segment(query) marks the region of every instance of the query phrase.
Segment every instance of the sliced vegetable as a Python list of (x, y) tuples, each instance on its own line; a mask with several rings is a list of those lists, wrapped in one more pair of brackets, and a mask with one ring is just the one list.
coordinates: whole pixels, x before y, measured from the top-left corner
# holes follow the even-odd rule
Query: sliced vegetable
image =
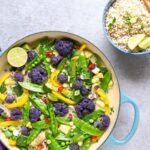
[(68, 125), (70, 124), (70, 119), (66, 117), (56, 117), (56, 118), (58, 122), (58, 123)]
[(71, 60), (69, 67), (69, 68), (70, 82), (73, 83), (74, 83), (74, 82), (76, 79), (76, 62), (73, 60)]
[(51, 121), (51, 127), (52, 133), (55, 137), (57, 135), (58, 131), (58, 125), (55, 114), (54, 109), (54, 108), (51, 103), (48, 103), (48, 107), (47, 105), (49, 114)]
[(35, 84), (28, 82), (19, 82), (19, 85), (24, 88), (30, 91), (42, 93), (44, 93), (43, 86)]
[(30, 99), (33, 105), (43, 113), (44, 115), (49, 116), (49, 115), (46, 104), (38, 99), (37, 97), (33, 95), (34, 96), (30, 96)]
[(49, 100), (52, 101), (58, 101), (58, 98), (51, 93), (47, 93), (49, 94), (47, 95)]
[(86, 122), (78, 118), (74, 118), (73, 121), (76, 127), (77, 127), (82, 131), (90, 135), (99, 136), (103, 134), (103, 131), (99, 130), (100, 129), (94, 128), (94, 127), (90, 125)]
[(0, 87), (0, 93), (4, 93), (6, 91), (6, 87), (4, 83), (2, 83), (2, 85)]
[(20, 135), (17, 139), (16, 142), (17, 146), (22, 147), (27, 147), (27, 136)]
[(101, 88), (105, 91), (109, 90), (108, 89), (109, 82), (111, 81), (112, 77), (112, 75), (110, 71), (107, 71), (105, 75), (104, 73), (104, 77), (102, 79), (101, 84)]
[(18, 126), (22, 124), (22, 120), (18, 120), (20, 121), (8, 121), (0, 122), (0, 126), (6, 127), (9, 126)]
[(11, 75), (11, 72), (9, 72), (4, 75), (3, 76), (2, 78), (1, 76), (0, 83), (0, 87), (6, 79)]
[(53, 94), (59, 99), (63, 101), (68, 104), (74, 105), (76, 103), (74, 101), (70, 99), (65, 97), (61, 94), (57, 92), (53, 91), (52, 90), (52, 94)]
[(97, 110), (93, 112), (84, 116), (83, 119), (84, 121), (88, 122), (92, 119), (94, 121), (98, 119), (98, 117), (99, 119), (101, 115), (105, 113), (104, 112), (103, 110)]
[(51, 125), (47, 123), (44, 121), (38, 121), (33, 123), (32, 122), (32, 127), (36, 129), (43, 130), (41, 129), (46, 129), (50, 128)]
[(46, 135), (46, 139), (51, 141), (51, 143), (49, 145), (49, 149), (52, 150), (63, 150), (63, 149), (52, 135), (49, 135), (51, 134), (47, 132)]
[(24, 90), (24, 91), (21, 97), (18, 97), (20, 98), (16, 101), (18, 102), (14, 102), (11, 104), (5, 104), (6, 107), (10, 109), (11, 109), (24, 106), (24, 105), (28, 100), (28, 98), (29, 94), (27, 90)]
[(30, 107), (30, 103), (31, 102), (27, 101), (24, 106), (23, 109), (23, 121), (25, 124), (29, 122), (29, 113)]

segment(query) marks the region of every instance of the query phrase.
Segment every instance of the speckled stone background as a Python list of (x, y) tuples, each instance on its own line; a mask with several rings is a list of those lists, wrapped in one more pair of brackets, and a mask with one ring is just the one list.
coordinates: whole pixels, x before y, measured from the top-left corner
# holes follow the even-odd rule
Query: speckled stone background
[[(55, 30), (66, 31), (74, 33), (79, 35), (89, 40), (102, 50), (111, 62), (114, 67), (120, 83), (121, 88), (126, 94), (130, 96), (138, 102), (140, 107), (140, 122), (139, 127), (136, 133), (132, 139), (128, 144), (122, 146), (104, 145), (99, 149), (106, 150), (150, 150), (150, 95), (150, 55), (138, 57), (130, 57), (123, 54), (114, 50), (114, 49), (108, 42), (104, 36), (103, 32), (102, 23), (102, 16), (104, 7), (109, 0), (42, 0), (0, 0), (0, 47), (4, 50), (11, 44), (17, 40), (29, 34), (41, 31), (50, 30)], [(133, 111), (132, 107), (128, 105), (122, 106), (118, 122), (114, 131), (115, 136), (120, 139), (124, 137), (128, 132), (131, 127), (133, 119)]]

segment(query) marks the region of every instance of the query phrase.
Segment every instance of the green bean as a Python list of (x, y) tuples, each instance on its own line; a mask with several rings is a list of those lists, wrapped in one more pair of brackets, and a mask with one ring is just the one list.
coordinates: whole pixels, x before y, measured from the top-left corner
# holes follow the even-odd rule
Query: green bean
[(86, 58), (82, 53), (79, 57), (78, 64), (79, 70), (81, 73), (81, 75), (84, 80), (89, 79), (90, 79), (90, 73), (87, 67), (88, 64)]
[(47, 132), (46, 135), (46, 139), (51, 141), (51, 143), (49, 145), (49, 149), (52, 150), (63, 150), (63, 149), (52, 135), (49, 135), (51, 134)]
[(81, 149), (84, 150), (88, 150), (90, 146), (91, 142), (91, 139), (89, 138), (87, 138), (84, 142)]
[(99, 136), (103, 134), (103, 131), (100, 130), (96, 128), (84, 121), (78, 118), (74, 118), (73, 121), (76, 127), (77, 127), (82, 131), (90, 135), (97, 136)]
[(102, 110), (97, 110), (93, 112), (84, 116), (83, 119), (84, 121), (88, 122), (92, 119), (94, 121), (98, 119), (103, 113), (104, 115), (104, 111)]
[(102, 61), (100, 57), (101, 56), (96, 55), (95, 58), (96, 56), (96, 65), (99, 67), (101, 67), (102, 63)]
[(62, 124), (69, 125), (70, 123), (70, 119), (65, 117), (56, 117), (57, 121)]
[(19, 82), (19, 85), (24, 88), (30, 91), (42, 93), (44, 93), (43, 86), (35, 84), (28, 82)]
[(66, 65), (67, 58), (64, 58), (58, 65), (57, 69), (61, 71), (64, 67), (65, 63)]
[(49, 124), (44, 121), (39, 121), (32, 123), (32, 127), (36, 129), (42, 129), (40, 130), (45, 129), (46, 129), (50, 127), (50, 124)]
[(44, 60), (42, 63), (43, 68), (47, 71), (48, 75), (50, 75), (51, 71), (50, 67), (50, 63), (45, 59)]
[(73, 60), (71, 60), (69, 68), (71, 68), (69, 70), (70, 78), (70, 82), (73, 83), (74, 83), (74, 82), (76, 79), (76, 62)]
[(104, 76), (104, 77), (101, 82), (101, 88), (106, 92), (108, 88), (110, 80), (112, 79), (112, 75), (110, 71), (107, 71), (105, 75)]
[(57, 136), (56, 135), (58, 132), (58, 125), (55, 114), (54, 109), (54, 108), (51, 103), (48, 103), (48, 107), (47, 105), (49, 114), (51, 121), (51, 128), (53, 136)]
[(27, 145), (29, 145), (39, 134), (41, 130), (37, 129), (32, 129), (29, 136), (28, 135), (27, 141)]
[(27, 101), (23, 108), (23, 120), (25, 124), (29, 122), (29, 115), (30, 105), (30, 101)]
[(49, 115), (46, 104), (38, 99), (36, 96), (30, 96), (30, 99), (33, 105), (38, 109), (45, 115), (48, 116)]

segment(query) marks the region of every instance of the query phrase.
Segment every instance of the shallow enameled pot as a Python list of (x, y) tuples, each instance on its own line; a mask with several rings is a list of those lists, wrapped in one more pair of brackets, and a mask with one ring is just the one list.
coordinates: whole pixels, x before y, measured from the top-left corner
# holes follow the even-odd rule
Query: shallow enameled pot
[(116, 0), (109, 0), (109, 1), (105, 7), (103, 15), (103, 20), (102, 18), (103, 23), (102, 21), (104, 33), (109, 42), (115, 49), (124, 53), (125, 54), (135, 56), (139, 56), (143, 55), (150, 54), (150, 50), (145, 50), (142, 52), (133, 53), (129, 52), (128, 51), (124, 49), (119, 47), (118, 45), (113, 42), (106, 28), (106, 19), (107, 13), (110, 8)]
[[(95, 53), (101, 57), (105, 65), (110, 69), (112, 73), (112, 77), (114, 82), (114, 86), (109, 91), (108, 95), (110, 99), (110, 105), (114, 107), (114, 112), (111, 116), (111, 123), (109, 127), (97, 143), (91, 145), (90, 150), (94, 150), (98, 149), (101, 145), (105, 143), (110, 144), (122, 144), (126, 143), (131, 139), (135, 132), (138, 126), (139, 118), (139, 110), (137, 104), (128, 97), (123, 94), (120, 90), (119, 84), (113, 68), (112, 66), (104, 54), (95, 46), (91, 43), (85, 39), (76, 35), (70, 33), (62, 32), (52, 32), (48, 31), (46, 32), (42, 32), (33, 34), (26, 37), (18, 41), (8, 48), (2, 55), (1, 53), (0, 62), (0, 77), (2, 76), (4, 72), (7, 67), (7, 63), (6, 56), (8, 50), (13, 47), (16, 46), (22, 45), (24, 43), (29, 43), (31, 44), (36, 42), (40, 39), (47, 36), (47, 37), (55, 39), (65, 38), (69, 38), (80, 42), (81, 43), (86, 43), (89, 50), (90, 50), (94, 53)], [(134, 118), (134, 122), (131, 130), (127, 136), (122, 140), (120, 141), (115, 139), (111, 134), (117, 120), (120, 107), (121, 103), (122, 105), (124, 103), (129, 103), (134, 107), (135, 113)], [(0, 132), (0, 139), (6, 146), (12, 150), (17, 150), (17, 148), (13, 148), (8, 146), (7, 139), (6, 140), (4, 134)]]

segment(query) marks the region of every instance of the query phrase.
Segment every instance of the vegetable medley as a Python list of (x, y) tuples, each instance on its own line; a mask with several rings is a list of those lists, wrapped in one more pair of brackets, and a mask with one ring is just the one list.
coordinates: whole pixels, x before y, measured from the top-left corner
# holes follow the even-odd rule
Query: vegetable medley
[(10, 50), (7, 55), (7, 59), (10, 66), (9, 71), (7, 70), (0, 80), (0, 129), (8, 140), (9, 145), (13, 147), (17, 147), (22, 150), (48, 150), (46, 149), (55, 150), (89, 150), (90, 145), (98, 141), (110, 125), (110, 114), (113, 112), (107, 94), (109, 90), (113, 85), (112, 76), (110, 70), (107, 69), (99, 56), (93, 53), (88, 49), (86, 44), (81, 44), (78, 42), (67, 38), (57, 40), (45, 38), (40, 40), (37, 45), (32, 46), (29, 44), (24, 44), (19, 47), (15, 47)]

